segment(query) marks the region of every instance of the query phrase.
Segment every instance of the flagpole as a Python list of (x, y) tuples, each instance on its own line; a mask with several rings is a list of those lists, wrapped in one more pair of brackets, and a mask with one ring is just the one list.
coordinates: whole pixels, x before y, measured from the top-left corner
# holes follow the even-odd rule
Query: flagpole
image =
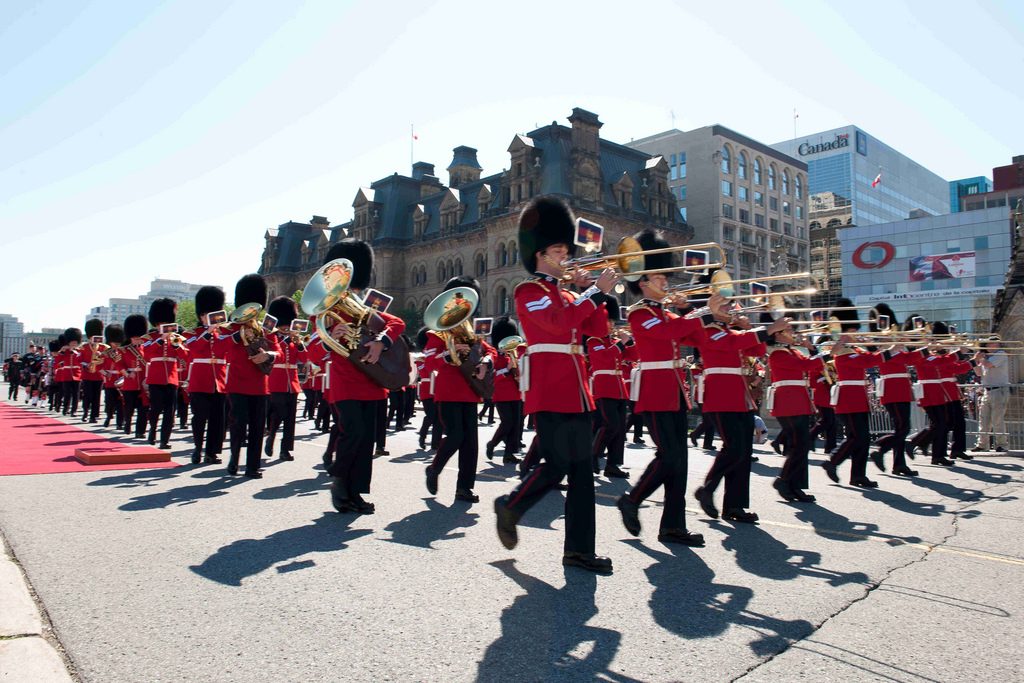
[(415, 140), (414, 125), (412, 122), (410, 125), (410, 165), (409, 167), (410, 171), (410, 175), (412, 172), (412, 167), (414, 163), (414, 146)]

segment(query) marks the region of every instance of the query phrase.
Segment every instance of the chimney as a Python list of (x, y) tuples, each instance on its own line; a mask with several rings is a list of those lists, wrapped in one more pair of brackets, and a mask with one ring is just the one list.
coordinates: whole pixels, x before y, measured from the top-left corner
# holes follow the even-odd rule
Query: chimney
[(434, 165), (429, 163), (420, 161), (413, 164), (412, 169), (412, 178), (415, 180), (423, 180), (425, 176), (433, 176), (435, 172)]
[(453, 159), (448, 168), (449, 174), (449, 187), (457, 188), (465, 184), (479, 180), (481, 176), (482, 169), (477, 160), (477, 150), (467, 146), (459, 146), (453, 149)]

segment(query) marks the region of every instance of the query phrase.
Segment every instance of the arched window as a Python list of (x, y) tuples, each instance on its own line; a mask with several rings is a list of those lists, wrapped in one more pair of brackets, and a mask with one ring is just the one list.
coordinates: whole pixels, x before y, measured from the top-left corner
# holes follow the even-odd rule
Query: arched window
[(754, 163), (754, 183), (757, 185), (762, 185), (762, 169), (761, 162), (759, 158), (755, 158)]
[(484, 254), (481, 253), (476, 255), (474, 271), (477, 277), (483, 277), (486, 272), (486, 260)]
[(442, 284), (445, 280), (445, 267), (443, 262), (439, 262), (437, 266), (437, 282)]
[(498, 251), (497, 260), (498, 267), (503, 267), (508, 265), (508, 254), (506, 245), (503, 243), (499, 245)]
[(731, 173), (731, 157), (729, 148), (726, 144), (722, 149), (721, 158), (721, 169), (722, 173), (729, 174)]
[(821, 225), (818, 221), (812, 221), (809, 226), (810, 230), (813, 230), (820, 229)]
[(795, 178), (795, 197), (799, 200), (803, 198), (803, 184), (801, 175), (798, 174)]
[(790, 194), (789, 193), (789, 177), (788, 170), (784, 169), (782, 176), (782, 193), (786, 195)]
[(463, 276), (463, 264), (461, 258), (458, 258), (455, 263), (455, 275), (459, 276)]
[(826, 227), (829, 228), (842, 227), (842, 220), (838, 218), (832, 218), (828, 223)]
[(514, 265), (518, 263), (519, 259), (519, 254), (517, 244), (513, 241), (510, 245), (509, 251), (510, 253), (510, 263)]
[(496, 290), (495, 309), (499, 315), (504, 315), (508, 314), (510, 306), (508, 291), (503, 285)]
[(449, 279), (454, 277), (454, 266), (453, 261), (449, 259), (446, 264), (447, 278)]
[(776, 190), (776, 170), (774, 164), (770, 164), (768, 171), (768, 186), (769, 190)]
[(737, 174), (740, 179), (747, 179), (747, 158), (744, 152), (740, 151), (738, 158), (738, 163)]

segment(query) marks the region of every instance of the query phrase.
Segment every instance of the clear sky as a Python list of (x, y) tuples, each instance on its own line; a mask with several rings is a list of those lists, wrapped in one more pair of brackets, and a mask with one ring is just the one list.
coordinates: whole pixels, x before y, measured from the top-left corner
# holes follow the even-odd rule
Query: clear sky
[(416, 126), (415, 158), (436, 164), (441, 180), (455, 145), (476, 146), (485, 174), (502, 170), (511, 136), (568, 116), (575, 105), (599, 114), (604, 138), (623, 143), (673, 127), (688, 129), (718, 122), (766, 144), (792, 137), (795, 108), (798, 136), (853, 123), (947, 179), (985, 175), (1024, 151), (1021, 131), (1024, 46), (1024, 2), (873, 2), (597, 0), (492, 2), (227, 0), (2, 0), (0, 15), (0, 311), (16, 315), (28, 328), (80, 326), (89, 308), (144, 293), (155, 276), (224, 286), (230, 299), (235, 280), (259, 267), (266, 228), (320, 214), (337, 224), (350, 219), (356, 190), (396, 171), (409, 174), (411, 123)]

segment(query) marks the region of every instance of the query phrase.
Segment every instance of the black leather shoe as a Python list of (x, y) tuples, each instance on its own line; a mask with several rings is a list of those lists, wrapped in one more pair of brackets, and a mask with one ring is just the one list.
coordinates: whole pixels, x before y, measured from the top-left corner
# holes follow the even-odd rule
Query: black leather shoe
[(704, 547), (705, 544), (703, 535), (696, 533), (691, 533), (684, 529), (663, 529), (658, 536), (658, 540), (663, 543), (668, 543), (685, 545), (691, 547)]
[(760, 517), (755, 513), (746, 511), (742, 509), (731, 509), (723, 512), (722, 516), (723, 520), (741, 523), (756, 523)]
[(803, 491), (799, 489), (792, 488), (791, 492), (797, 502), (811, 503), (816, 501), (816, 497)]
[(931, 462), (934, 465), (938, 465), (945, 466), (949, 467), (954, 465), (954, 462), (948, 459), (944, 458), (933, 458)]
[(894, 468), (892, 472), (894, 475), (912, 477), (917, 476), (918, 472), (905, 467), (900, 468)]
[(350, 501), (349, 505), (357, 512), (360, 514), (375, 514), (375, 505), (372, 503), (364, 499), (357, 493)]
[(693, 436), (690, 436), (689, 439), (691, 443), (694, 448), (697, 448), (697, 438)]
[(987, 449), (984, 448), (979, 445), (974, 447), (969, 450), (972, 452), (985, 452)]
[(606, 557), (597, 556), (593, 554), (571, 553), (564, 553), (562, 563), (565, 566), (572, 566), (582, 568), (596, 573), (609, 574), (613, 572), (612, 561)]
[(607, 467), (604, 471), (604, 476), (610, 478), (617, 478), (628, 479), (629, 475), (619, 467), (614, 465)]
[(780, 478), (776, 478), (772, 485), (774, 488), (784, 500), (791, 502), (795, 500), (796, 498), (788, 483)]
[(973, 460), (975, 457), (962, 452), (951, 453), (951, 459)]
[(172, 446), (168, 443), (164, 442), (159, 445), (159, 449), (162, 450), (172, 450)]
[(514, 549), (518, 543), (518, 539), (516, 526), (519, 518), (517, 514), (506, 506), (508, 502), (508, 496), (501, 496), (494, 500), (494, 509), (497, 517), (496, 524), (497, 533), (502, 546), (509, 550)]
[(238, 474), (238, 470), (237, 465), (233, 465), (229, 464), (227, 468), (227, 471), (228, 475), (232, 476), (236, 476)]
[(638, 536), (641, 530), (641, 525), (638, 514), (639, 510), (639, 505), (624, 494), (617, 500), (616, 505), (620, 511), (623, 523), (627, 531), (633, 536)]
[(886, 471), (883, 456), (881, 452), (876, 451), (876, 452), (871, 453), (870, 457), (872, 461), (875, 465), (880, 471), (884, 472)]
[(294, 456), (292, 456), (290, 452), (286, 451), (282, 451), (279, 458), (283, 461), (294, 461)]
[(780, 444), (776, 441), (771, 441), (770, 444), (772, 448), (778, 455), (782, 455), (782, 449)]
[(488, 441), (485, 448), (485, 454), (488, 460), (492, 460), (494, 456), (494, 452), (495, 446)]
[(830, 480), (831, 480), (835, 483), (839, 483), (839, 479), (836, 466), (829, 461), (824, 461), (821, 465), (825, 471)]
[(383, 448), (377, 448), (374, 453), (374, 457), (385, 456), (391, 455), (389, 451)]
[(343, 513), (356, 511), (356, 507), (353, 502), (348, 496), (348, 491), (347, 484), (340, 478), (334, 476), (330, 487), (331, 501), (333, 506), (339, 513)]
[(600, 473), (600, 466), (599, 461), (596, 456), (592, 461), (592, 473), (596, 475)]
[(701, 486), (695, 490), (694, 495), (704, 513), (709, 517), (713, 519), (717, 519), (719, 515), (717, 510), (714, 505), (712, 494)]
[(456, 500), (472, 503), (480, 502), (479, 496), (469, 489), (457, 489), (455, 495)]
[(878, 483), (865, 477), (866, 478), (859, 478), (850, 480), (850, 485), (857, 487), (864, 488), (878, 488)]
[(426, 450), (425, 436), (420, 436), (419, 441), (418, 439), (419, 450), (424, 451)]
[(436, 495), (438, 490), (438, 475), (432, 464), (426, 467), (426, 488), (431, 495)]
[(564, 482), (560, 482), (554, 486), (555, 490), (561, 491), (565, 492), (569, 490), (569, 488), (568, 484)]
[(324, 453), (322, 456), (322, 461), (325, 471), (329, 470), (331, 466), (332, 462), (332, 456), (328, 453)]
[(264, 450), (264, 454), (268, 457), (272, 457), (274, 444), (274, 438), (268, 438), (265, 442)]
[(263, 477), (262, 473), (258, 471), (245, 471), (244, 476), (248, 478), (259, 479)]
[(201, 461), (201, 450), (195, 450), (192, 455), (191, 460), (192, 464), (199, 464)]
[(204, 462), (208, 464), (222, 464), (222, 459), (217, 456), (208, 456), (204, 458)]
[(994, 448), (994, 452), (999, 453), (1006, 453), (1007, 451), (1006, 447), (1001, 446), (997, 446)]
[(515, 456), (515, 455), (511, 453), (507, 453), (503, 455), (502, 463), (507, 465), (510, 464), (516, 464), (520, 462), (520, 459)]

